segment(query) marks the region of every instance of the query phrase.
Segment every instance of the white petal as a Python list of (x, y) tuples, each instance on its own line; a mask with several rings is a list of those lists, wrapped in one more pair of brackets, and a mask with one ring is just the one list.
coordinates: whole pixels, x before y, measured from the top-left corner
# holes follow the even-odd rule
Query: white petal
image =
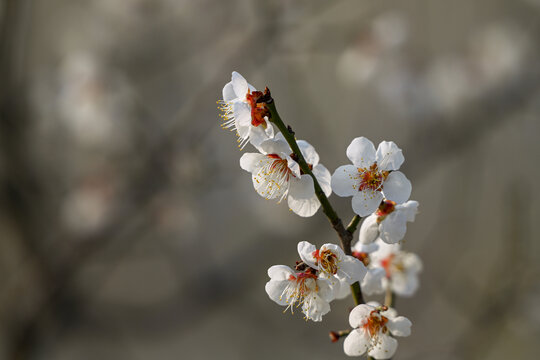
[(296, 199), (289, 195), (288, 200), (288, 205), (291, 210), (296, 214), (302, 217), (310, 217), (314, 215), (320, 207), (320, 203), (316, 196), (309, 199)]
[(235, 120), (235, 126), (238, 133), (241, 138), (248, 138), (251, 126), (251, 113), (248, 105), (242, 102), (235, 102), (233, 105), (233, 109)]
[(250, 125), (249, 128), (249, 140), (251, 144), (257, 148), (265, 141), (269, 139), (270, 139), (265, 130), (262, 126), (259, 126), (255, 127)]
[(242, 169), (251, 173), (257, 168), (260, 166), (262, 161), (266, 161), (267, 157), (266, 156), (259, 153), (244, 153), (240, 159), (240, 166)]
[(418, 276), (415, 274), (408, 274), (399, 273), (395, 274), (392, 274), (392, 278), (390, 280), (391, 287), (393, 291), (397, 295), (405, 297), (410, 297), (415, 293), (419, 286)]
[(287, 141), (281, 132), (278, 132), (275, 136), (275, 140), (278, 141), (284, 142), (284, 143), (288, 144)]
[(323, 164), (319, 164), (315, 166), (314, 166), (312, 170), (312, 171), (326, 196), (328, 197), (330, 196), (332, 192), (331, 181), (331, 175), (327, 168), (322, 165)]
[(398, 336), (405, 337), (410, 335), (411, 333), (411, 328), (412, 324), (410, 320), (402, 316), (400, 316), (393, 319), (389, 320), (387, 324), (386, 325), (392, 334), (394, 336)]
[(386, 317), (390, 320), (397, 318), (397, 310), (393, 308), (387, 308), (389, 309), (385, 311), (381, 311), (381, 315)]
[(250, 107), (247, 103), (241, 102), (234, 102), (233, 106), (233, 110), (236, 121), (236, 125), (237, 124), (241, 126), (251, 126), (251, 111)]
[(350, 286), (346, 281), (342, 280), (341, 280), (336, 283), (335, 288), (335, 299), (343, 299), (350, 295), (351, 295), (351, 290)]
[(361, 261), (354, 257), (350, 256), (346, 256), (344, 260), (339, 263), (339, 269), (336, 275), (339, 279), (343, 279), (350, 285), (356, 282), (362, 281), (365, 276), (367, 272), (367, 269)]
[(398, 344), (397, 340), (386, 334), (379, 333), (378, 340), (374, 347), (369, 350), (368, 355), (376, 359), (390, 359), (395, 353), (397, 349)]
[(386, 271), (382, 268), (375, 268), (369, 269), (361, 284), (362, 292), (368, 295), (379, 294), (384, 292), (383, 281), (386, 275)]
[(228, 82), (224, 87), (222, 91), (223, 101), (228, 102), (232, 101), (237, 99), (237, 97), (233, 87), (232, 82)]
[(338, 282), (335, 282), (336, 286), (333, 285), (329, 280), (325, 279), (319, 278), (317, 281), (318, 289), (319, 287), (318, 293), (321, 298), (326, 301), (329, 302), (335, 299), (336, 293), (338, 289)]
[(285, 140), (281, 137), (278, 136), (282, 133), (278, 133), (274, 138), (263, 142), (260, 146), (264, 153), (269, 154), (279, 154), (284, 153), (289, 154), (292, 152), (289, 146)]
[(399, 204), (406, 202), (409, 198), (412, 190), (412, 186), (410, 181), (406, 177), (404, 174), (398, 171), (392, 171), (388, 176), (386, 180), (383, 185), (383, 193), (385, 197), (390, 200), (394, 201)]
[(349, 317), (349, 322), (352, 328), (357, 328), (363, 325), (363, 324), (367, 318), (374, 309), (374, 307), (366, 304), (361, 304), (359, 305), (358, 305), (350, 312)]
[(369, 338), (364, 330), (354, 330), (345, 338), (343, 346), (345, 354), (349, 356), (360, 356), (364, 354), (367, 350), (369, 345)]
[(330, 307), (329, 303), (316, 294), (307, 297), (303, 303), (302, 310), (305, 315), (307, 319), (311, 319), (313, 321), (318, 322), (322, 321), (322, 316), (330, 311)]
[(315, 269), (319, 269), (316, 263), (316, 260), (313, 254), (316, 250), (316, 246), (306, 241), (300, 241), (297, 246), (297, 250), (302, 261), (311, 267)]
[(393, 308), (389, 307), (386, 311), (381, 311), (381, 313), (380, 314), (386, 317), (391, 320), (397, 318), (398, 313), (396, 312), (398, 311)]
[(369, 244), (364, 244), (358, 241), (354, 246), (352, 250), (354, 251), (368, 253), (368, 254), (378, 250), (379, 246), (379, 245), (374, 242)]
[(279, 281), (284, 280), (288, 280), (290, 275), (295, 275), (294, 271), (289, 267), (284, 265), (274, 265), (268, 269), (268, 276), (273, 280)]
[(298, 163), (294, 160), (288, 155), (284, 153), (281, 153), (280, 155), (287, 159), (288, 166), (289, 168), (297, 179), (299, 179), (301, 176), (301, 170)]
[(404, 157), (401, 150), (394, 142), (390, 141), (384, 141), (379, 144), (376, 155), (376, 159), (378, 167), (381, 170), (391, 171), (392, 170), (398, 170), (404, 161)]
[(422, 262), (420, 258), (416, 254), (412, 253), (407, 253), (404, 257), (403, 262), (408, 272), (415, 273), (419, 273), (422, 269)]
[(359, 243), (364, 244), (369, 244), (374, 242), (378, 238), (379, 234), (379, 225), (377, 221), (378, 216), (375, 214), (371, 214), (363, 220), (359, 232)]
[(290, 180), (291, 184), (289, 192), (289, 197), (292, 197), (297, 200), (308, 199), (312, 198), (315, 194), (312, 176), (305, 174), (298, 178), (293, 178)]
[(343, 197), (352, 196), (358, 193), (358, 185), (359, 179), (358, 174), (358, 170), (355, 166), (351, 165), (344, 165), (337, 168), (333, 174), (331, 178), (331, 185), (332, 189), (338, 196)]
[(304, 140), (297, 140), (297, 143), (307, 163), (312, 165), (315, 166), (319, 163), (319, 156), (314, 147), (306, 141)]
[(393, 244), (399, 242), (404, 238), (406, 231), (406, 215), (403, 213), (398, 211), (394, 211), (385, 218), (381, 223), (379, 227), (380, 234), (380, 238), (384, 241), (389, 244)]
[(275, 134), (274, 128), (272, 124), (267, 121), (267, 128), (265, 130), (266, 136), (271, 139), (272, 138), (274, 138)]
[(245, 78), (237, 72), (233, 70), (232, 77), (232, 84), (235, 92), (238, 98), (243, 99), (245, 99), (248, 91), (248, 84)]
[(310, 175), (305, 174), (298, 178), (291, 177), (288, 197), (288, 202), (289, 208), (299, 216), (308, 217), (314, 215), (320, 206), (320, 203), (316, 197), (314, 190), (313, 181)]
[(396, 211), (399, 211), (404, 213), (408, 222), (413, 222), (415, 219), (415, 217), (418, 212), (418, 208), (419, 204), (418, 202), (413, 200), (410, 200), (400, 205), (396, 205)]
[(353, 211), (357, 214), (361, 216), (366, 216), (374, 212), (378, 207), (383, 198), (382, 193), (378, 191), (374, 191), (370, 189), (364, 189), (366, 190), (359, 191), (353, 196), (352, 201), (352, 205)]
[(287, 297), (284, 293), (285, 288), (289, 285), (289, 281), (285, 280), (279, 281), (271, 280), (266, 283), (265, 288), (266, 293), (267, 293), (271, 300), (282, 306), (287, 305)]
[(374, 301), (370, 301), (366, 303), (368, 305), (374, 308), (381, 307), (381, 304), (379, 302), (372, 300)]
[(348, 147), (346, 152), (347, 156), (356, 167), (361, 168), (367, 168), (371, 166), (376, 160), (376, 151), (374, 146), (371, 141), (364, 137), (359, 137), (354, 139)]

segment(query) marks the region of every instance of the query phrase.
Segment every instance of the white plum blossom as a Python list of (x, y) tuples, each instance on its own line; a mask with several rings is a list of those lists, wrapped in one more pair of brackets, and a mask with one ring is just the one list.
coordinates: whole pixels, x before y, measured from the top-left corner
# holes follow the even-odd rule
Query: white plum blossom
[(224, 86), (222, 93), (223, 99), (218, 101), (220, 110), (222, 111), (222, 117), (224, 121), (221, 127), (237, 131), (239, 147), (242, 148), (249, 142), (256, 146), (268, 139), (274, 137), (274, 130), (264, 113), (256, 104), (256, 99), (259, 93), (251, 84), (250, 85), (242, 75), (235, 71), (232, 74), (231, 81)]
[(348, 147), (346, 154), (353, 165), (344, 165), (337, 168), (332, 176), (331, 184), (334, 192), (339, 196), (343, 197), (352, 196), (352, 207), (354, 212), (361, 216), (366, 216), (374, 212), (384, 198), (400, 204), (408, 200), (412, 189), (411, 183), (402, 172), (397, 171), (405, 160), (401, 151), (394, 142), (388, 141), (381, 142), (376, 150), (372, 142), (363, 136), (354, 139)]
[(329, 302), (334, 299), (334, 290), (328, 279), (322, 278), (317, 276), (313, 269), (309, 268), (303, 272), (294, 272), (290, 267), (283, 265), (274, 265), (268, 269), (268, 274), (271, 280), (266, 283), (265, 289), (270, 299), (282, 306), (287, 306), (286, 310), (290, 308), (293, 311), (294, 306), (302, 306), (302, 311), (307, 319), (317, 322), (322, 321), (322, 316), (326, 314), (330, 311), (330, 307)]
[(346, 254), (340, 247), (334, 244), (324, 244), (318, 249), (312, 244), (306, 241), (298, 242), (298, 252), (303, 262), (309, 266), (319, 271), (319, 276), (331, 279), (335, 278), (349, 285), (362, 280), (366, 274), (367, 270), (363, 263), (354, 257)]
[(385, 199), (374, 213), (365, 218), (361, 225), (359, 232), (359, 243), (366, 244), (372, 243), (379, 237), (385, 242), (389, 244), (399, 243), (404, 238), (406, 231), (406, 222), (413, 222), (418, 211), (418, 202), (411, 200), (401, 204), (396, 204), (395, 202)]
[(384, 268), (386, 276), (380, 280), (384, 289), (390, 288), (396, 295), (408, 297), (413, 295), (418, 288), (419, 284), (418, 274), (422, 269), (422, 263), (419, 257), (415, 254), (410, 252), (402, 251), (399, 244), (387, 244), (379, 238), (375, 243), (380, 247), (370, 254), (370, 268)]
[[(291, 210), (300, 216), (307, 217), (314, 215), (320, 207), (320, 203), (316, 196), (312, 177), (302, 172), (294, 154), (282, 134), (278, 133), (274, 138), (262, 142), (259, 147), (260, 153), (244, 153), (240, 160), (241, 168), (251, 173), (254, 187), (258, 194), (267, 199), (278, 199), (278, 203), (287, 196), (288, 205)], [(297, 143), (306, 161), (312, 170), (326, 196), (331, 195), (331, 174), (319, 161), (319, 156), (313, 147), (306, 141), (298, 140)]]
[(398, 343), (394, 336), (404, 337), (409, 336), (411, 332), (410, 328), (412, 324), (408, 319), (402, 316), (397, 316), (397, 312), (393, 309), (390, 309), (375, 302), (371, 302), (367, 304), (361, 304), (355, 307), (351, 312), (349, 316), (349, 322), (353, 329), (344, 341), (344, 351), (347, 356), (360, 356), (366, 353), (375, 359), (390, 359), (395, 353), (397, 349)]

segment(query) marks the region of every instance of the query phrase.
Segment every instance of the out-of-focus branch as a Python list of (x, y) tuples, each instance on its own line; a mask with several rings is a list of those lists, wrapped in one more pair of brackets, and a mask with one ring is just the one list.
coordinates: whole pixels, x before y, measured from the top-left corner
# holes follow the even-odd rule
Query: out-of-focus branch
[(486, 94), (479, 100), (468, 106), (464, 107), (462, 111), (452, 116), (452, 121), (444, 121), (440, 118), (424, 119), (423, 125), (419, 125), (408, 145), (404, 146), (407, 150), (407, 157), (420, 160), (406, 163), (406, 171), (413, 177), (423, 176), (427, 171), (432, 171), (448, 157), (455, 156), (476, 143), (481, 137), (497, 128), (497, 126), (509, 120), (510, 115), (522, 108), (535, 99), (540, 89), (540, 69), (531, 68), (532, 71), (524, 71), (507, 85), (497, 88)]

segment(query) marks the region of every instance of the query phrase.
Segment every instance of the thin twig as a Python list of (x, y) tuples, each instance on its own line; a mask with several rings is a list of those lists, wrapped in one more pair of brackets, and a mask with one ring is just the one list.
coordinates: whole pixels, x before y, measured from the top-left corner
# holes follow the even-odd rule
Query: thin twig
[(355, 215), (352, 219), (347, 227), (347, 230), (351, 235), (352, 236), (356, 230), (359, 223), (362, 218), (358, 215)]
[(384, 305), (390, 308), (391, 307), (395, 307), (395, 298), (396, 298), (395, 294), (392, 290), (390, 286), (388, 286), (386, 290), (384, 302)]

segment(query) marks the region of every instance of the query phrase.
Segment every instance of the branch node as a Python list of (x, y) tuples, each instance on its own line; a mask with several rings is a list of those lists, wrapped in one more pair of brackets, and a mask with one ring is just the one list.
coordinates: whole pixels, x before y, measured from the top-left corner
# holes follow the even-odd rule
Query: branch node
[(288, 132), (293, 136), (295, 135), (295, 133), (290, 125), (288, 125), (287, 128)]

